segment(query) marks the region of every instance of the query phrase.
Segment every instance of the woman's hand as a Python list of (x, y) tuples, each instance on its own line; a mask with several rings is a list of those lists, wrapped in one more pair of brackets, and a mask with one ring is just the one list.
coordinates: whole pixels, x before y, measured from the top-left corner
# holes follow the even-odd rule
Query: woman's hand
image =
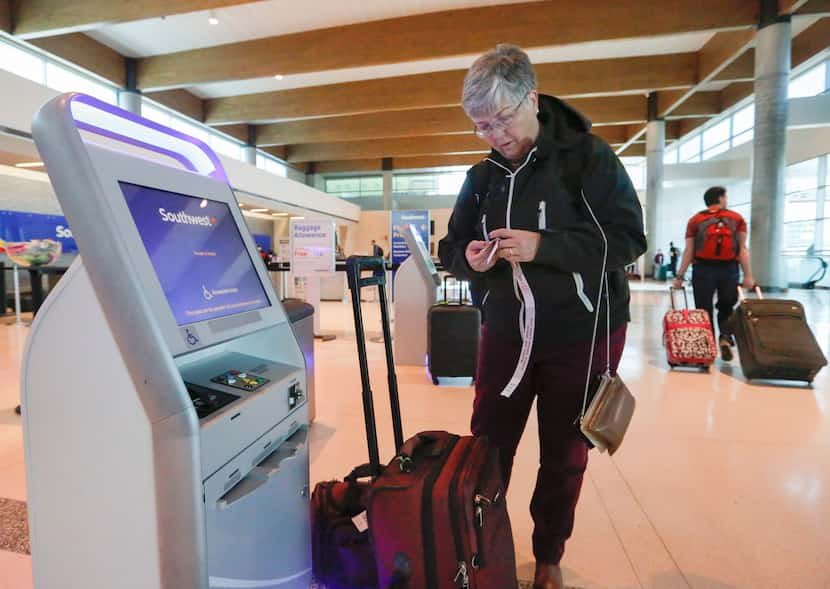
[(498, 229), (490, 232), (490, 239), (500, 239), (499, 246), (498, 257), (506, 260), (509, 262), (530, 262), (534, 260), (538, 250), (541, 237), (539, 232), (510, 229)]
[(477, 240), (473, 240), (467, 246), (465, 253), (466, 258), (469, 265), (475, 272), (485, 272), (492, 268), (497, 260), (496, 256), (490, 256), (491, 248), (496, 245), (491, 242)]

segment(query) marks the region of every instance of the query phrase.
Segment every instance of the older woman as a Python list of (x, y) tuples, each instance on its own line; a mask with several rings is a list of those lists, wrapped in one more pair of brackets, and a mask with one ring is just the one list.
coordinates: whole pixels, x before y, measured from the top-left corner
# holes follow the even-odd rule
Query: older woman
[[(646, 250), (641, 207), (634, 189), (620, 161), (605, 142), (590, 132), (591, 122), (561, 100), (538, 93), (536, 75), (527, 55), (516, 46), (500, 45), (475, 60), (464, 81), (462, 105), (475, 126), (475, 132), (493, 148), (489, 156), (470, 169), (455, 206), (446, 237), (440, 241), (439, 256), (449, 272), (484, 283), (484, 321), (471, 426), (474, 434), (488, 436), (500, 449), (504, 485), (509, 482), (514, 456), (535, 398), (537, 405), (540, 446), (540, 465), (530, 510), (534, 521), (533, 546), (536, 563), (535, 588), (558, 589), (564, 586), (559, 564), (573, 528), (575, 510), (590, 449), (576, 425), (582, 409), (587, 382), (606, 369), (609, 348), (611, 370), (615, 370), (622, 354), (629, 315), (629, 295), (624, 268)], [(594, 354), (589, 376), (589, 355)]]

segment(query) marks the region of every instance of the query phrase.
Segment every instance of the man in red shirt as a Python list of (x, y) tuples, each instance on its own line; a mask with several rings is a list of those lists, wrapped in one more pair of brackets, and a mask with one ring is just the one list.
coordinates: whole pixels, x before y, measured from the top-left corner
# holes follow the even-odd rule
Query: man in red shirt
[(717, 186), (708, 189), (703, 196), (707, 208), (693, 216), (688, 222), (686, 234), (686, 246), (674, 283), (675, 288), (682, 288), (685, 273), (690, 264), (694, 264), (692, 283), (696, 307), (708, 311), (714, 330), (713, 296), (717, 291), (718, 307), (717, 323), (719, 330), (719, 343), (723, 360), (729, 361), (733, 358), (731, 348), (734, 344), (729, 319), (738, 299), (737, 287), (739, 283), (739, 264), (743, 271), (743, 286), (748, 289), (754, 288), (754, 284), (748, 251), (746, 247), (747, 227), (744, 218), (739, 214), (727, 209), (727, 196), (725, 188)]

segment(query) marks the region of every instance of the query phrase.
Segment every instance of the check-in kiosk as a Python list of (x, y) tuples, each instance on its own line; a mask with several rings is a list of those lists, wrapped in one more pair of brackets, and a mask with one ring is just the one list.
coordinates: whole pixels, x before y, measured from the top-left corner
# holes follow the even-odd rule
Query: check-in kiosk
[(394, 350), (396, 362), (403, 365), (424, 365), (427, 352), (427, 317), (430, 307), (437, 302), (437, 288), (441, 283), (438, 272), (418, 231), (412, 225), (406, 224), (402, 231), (410, 254), (397, 270), (394, 280), (395, 298), (394, 303), (395, 315)]
[(306, 384), (303, 356), (249, 234), (217, 156), (203, 142), (83, 95), (67, 93), (45, 104), (33, 123), (33, 135), (81, 254), (41, 309), (33, 325), (23, 361), (22, 394), (32, 556), (35, 589), (103, 589), (308, 588), (311, 574), (310, 551)]

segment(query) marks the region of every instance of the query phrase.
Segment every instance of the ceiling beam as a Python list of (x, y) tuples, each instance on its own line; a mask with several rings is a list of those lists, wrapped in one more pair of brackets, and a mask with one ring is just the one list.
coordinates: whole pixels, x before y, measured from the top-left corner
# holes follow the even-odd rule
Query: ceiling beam
[(253, 2), (258, 0), (160, 0), (124, 1), (102, 0), (19, 0), (15, 2), (14, 19), (14, 34), (23, 38), (31, 38), (55, 35), (91, 29), (103, 25), (110, 25), (123, 22), (160, 17), (212, 9), (229, 7)]
[(617, 154), (621, 157), (644, 157), (646, 154), (646, 143), (634, 143), (623, 149), (621, 153)]
[(697, 92), (689, 97), (670, 113), (666, 118), (671, 119), (694, 117), (708, 117), (715, 116), (721, 112), (720, 92), (714, 91), (707, 91), (703, 92)]
[(79, 33), (72, 33), (58, 36), (31, 40), (32, 44), (41, 49), (58, 57), (98, 75), (120, 87), (125, 87), (125, 66), (124, 57), (119, 53), (86, 35)]
[(12, 25), (11, 8), (10, 4), (11, 0), (0, 0), (0, 31), (10, 33), (12, 29)]
[(637, 2), (620, 2), (616, 0), (557, 0), (459, 9), (367, 22), (150, 57), (139, 62), (139, 86), (146, 88), (182, 86), (226, 80), (250, 79), (281, 74), (286, 75), (477, 54), (506, 40), (527, 48), (750, 26), (757, 21), (757, 4), (746, 0), (672, 0), (670, 10), (664, 0), (641, 0)]
[(795, 12), (799, 15), (830, 15), (830, 0), (809, 0), (807, 3)]
[[(365, 139), (469, 133), (474, 125), (459, 106), (372, 113), (339, 117), (308, 119), (258, 126), (257, 131), (257, 145), (273, 145), (361, 140)], [(596, 125), (620, 124), (645, 120), (646, 102), (644, 96), (632, 95), (610, 97), (576, 98), (567, 102), (584, 114)]]
[[(793, 38), (792, 43), (792, 67), (797, 67), (827, 47), (830, 36), (830, 18), (822, 18)], [(754, 81), (754, 71), (755, 51), (752, 47), (741, 55), (714, 77), (714, 81)], [(830, 0), (825, 1), (830, 5)]]
[[(472, 133), (461, 134), (398, 138), (374, 139), (350, 142), (310, 143), (287, 146), (287, 161), (291, 163), (317, 161), (382, 158), (387, 157), (429, 156), (438, 154), (483, 153), (489, 152), (490, 148), (487, 143)], [(611, 143), (621, 143), (627, 138), (627, 127), (623, 125), (597, 127), (591, 131)]]
[(145, 94), (147, 99), (157, 102), (200, 122), (204, 120), (204, 107), (203, 100), (186, 90), (178, 89)]
[(249, 125), (245, 124), (238, 124), (236, 125), (229, 125), (216, 127), (217, 131), (224, 133), (242, 142), (247, 144), (249, 139), (248, 132)]
[(287, 146), (272, 146), (262, 148), (262, 150), (287, 162), (288, 149)]
[(736, 82), (728, 86), (721, 91), (720, 104), (722, 110), (726, 110), (754, 93), (754, 82)]
[[(206, 100), (206, 119), (209, 124), (226, 124), (242, 122), (261, 122), (384, 111), (459, 105), (462, 85), (466, 70), (447, 71), (311, 87)], [(693, 53), (541, 64), (535, 65), (540, 91), (562, 97), (592, 94), (616, 94), (626, 92), (645, 92), (658, 89), (692, 87), (697, 81), (697, 56)]]

